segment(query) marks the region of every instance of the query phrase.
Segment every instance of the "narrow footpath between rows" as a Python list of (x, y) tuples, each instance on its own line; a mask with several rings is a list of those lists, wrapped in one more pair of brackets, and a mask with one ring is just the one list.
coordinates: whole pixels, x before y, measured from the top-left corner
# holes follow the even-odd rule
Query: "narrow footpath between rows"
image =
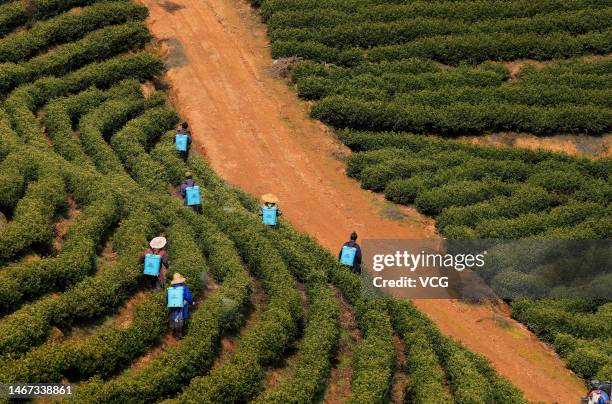
[[(384, 202), (380, 196), (361, 190), (358, 183), (345, 175), (341, 156), (347, 152), (325, 126), (308, 118), (308, 104), (300, 101), (284, 81), (272, 77), (266, 71), (272, 63), (265, 28), (247, 4), (237, 0), (141, 0), (150, 10), (149, 26), (158, 41), (169, 68), (166, 79), (171, 88), (171, 97), (181, 115), (189, 121), (195, 137), (195, 145), (209, 160), (216, 171), (225, 179), (254, 195), (270, 192), (277, 194), (285, 217), (299, 229), (312, 235), (323, 245), (334, 252), (354, 229), (364, 238), (398, 238), (419, 239), (436, 237), (433, 222), (409, 208), (399, 208)], [(444, 331), (475, 351), (486, 355), (500, 373), (510, 378), (530, 398), (546, 402), (575, 403), (583, 392), (581, 381), (566, 370), (562, 361), (522, 326), (508, 318), (507, 314), (484, 307), (472, 307), (458, 302), (429, 300), (416, 302)]]

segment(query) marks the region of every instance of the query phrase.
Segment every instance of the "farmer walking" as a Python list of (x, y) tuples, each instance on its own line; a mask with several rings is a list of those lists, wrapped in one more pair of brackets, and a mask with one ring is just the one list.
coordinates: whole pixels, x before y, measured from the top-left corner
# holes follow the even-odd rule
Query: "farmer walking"
[(161, 290), (161, 285), (165, 282), (165, 278), (169, 265), (167, 254), (164, 248), (167, 242), (166, 238), (160, 236), (152, 239), (149, 245), (150, 247), (143, 252), (140, 257), (140, 262), (144, 264), (144, 271), (147, 287), (156, 290)]
[(263, 205), (259, 211), (259, 215), (262, 219), (262, 223), (271, 227), (276, 228), (278, 224), (278, 218), (283, 214), (278, 206), (278, 198), (273, 194), (269, 193), (262, 196)]
[(171, 286), (167, 290), (167, 305), (169, 309), (169, 325), (174, 336), (178, 339), (182, 339), (187, 325), (189, 305), (193, 305), (193, 297), (189, 289), (185, 283), (186, 281), (184, 277), (179, 273), (175, 273), (171, 282)]
[(192, 137), (190, 132), (188, 128), (188, 122), (182, 122), (178, 130), (173, 139), (176, 148), (184, 162), (187, 162), (188, 156), (192, 141)]
[(358, 237), (357, 233), (353, 231), (350, 236), (350, 240), (344, 243), (338, 255), (339, 262), (343, 265), (350, 267), (352, 272), (356, 274), (361, 274), (361, 270), (362, 256), (361, 249), (359, 245), (356, 241)]
[(192, 172), (185, 172), (185, 181), (180, 187), (180, 192), (184, 202), (184, 205), (192, 207), (193, 210), (199, 213), (201, 212), (201, 201), (200, 188), (192, 178)]

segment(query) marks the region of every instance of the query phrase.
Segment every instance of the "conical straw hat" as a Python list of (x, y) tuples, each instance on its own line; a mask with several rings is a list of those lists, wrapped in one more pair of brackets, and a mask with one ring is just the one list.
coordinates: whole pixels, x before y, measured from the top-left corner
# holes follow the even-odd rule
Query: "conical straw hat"
[(171, 282), (171, 285), (179, 284), (181, 283), (185, 283), (186, 281), (186, 280), (181, 274), (177, 272), (178, 273), (174, 273), (173, 278)]
[(262, 195), (261, 199), (265, 202), (270, 203), (278, 203), (278, 199), (275, 195), (271, 193), (267, 193), (267, 194)]
[(158, 237), (153, 238), (150, 242), (150, 247), (154, 249), (162, 249), (166, 245), (167, 241), (165, 237), (158, 236), (160, 237)]

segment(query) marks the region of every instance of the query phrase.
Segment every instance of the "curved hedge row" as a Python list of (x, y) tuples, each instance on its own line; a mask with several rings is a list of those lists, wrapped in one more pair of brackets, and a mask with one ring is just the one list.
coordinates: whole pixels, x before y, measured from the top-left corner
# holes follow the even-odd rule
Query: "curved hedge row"
[(612, 352), (609, 348), (609, 339), (607, 331), (610, 327), (609, 319), (612, 307), (610, 303), (600, 305), (599, 301), (569, 300), (545, 300), (537, 301), (523, 299), (512, 303), (512, 315), (525, 324), (540, 337), (552, 344), (557, 352), (566, 359), (569, 368), (585, 379), (600, 378), (607, 381), (612, 375), (612, 370), (609, 365)]
[(103, 60), (122, 52), (138, 49), (151, 39), (146, 26), (141, 22), (129, 22), (121, 25), (106, 27), (89, 33), (78, 41), (61, 45), (49, 53), (37, 56), (25, 62), (19, 63), (6, 63), (0, 64), (0, 92), (5, 92), (22, 84), (46, 75), (63, 75), (89, 63)]
[(298, 323), (303, 315), (299, 295), (295, 286), (295, 282), (278, 254), (260, 232), (260, 226), (249, 225), (239, 212), (234, 212), (233, 217), (229, 217), (226, 213), (205, 205), (204, 210), (205, 214), (210, 215), (220, 222), (222, 227), (233, 240), (244, 260), (255, 275), (262, 281), (262, 285), (267, 294), (267, 303), (256, 323), (243, 331), (236, 349), (228, 359), (206, 376), (194, 378), (177, 398), (178, 402), (199, 401), (197, 402), (238, 401), (247, 400), (252, 397), (259, 391), (264, 374), (262, 367), (280, 358), (296, 336)]
[(139, 91), (140, 83), (136, 80), (126, 80), (114, 86), (111, 90), (103, 91), (93, 88), (69, 97), (58, 98), (50, 102), (44, 109), (44, 114), (41, 122), (45, 126), (47, 136), (52, 140), (54, 151), (67, 160), (93, 169), (94, 165), (87, 155), (85, 154), (73, 132), (72, 123), (95, 108), (108, 99), (121, 99), (129, 97)]
[(450, 402), (451, 398), (445, 387), (445, 376), (431, 342), (421, 324), (420, 317), (410, 315), (414, 310), (410, 303), (406, 302), (389, 303), (389, 308), (394, 328), (404, 343), (406, 358), (406, 368), (409, 381), (405, 388), (405, 401), (426, 404), (434, 404), (441, 401)]
[(146, 151), (145, 147), (153, 145), (164, 132), (174, 127), (178, 122), (178, 117), (175, 111), (163, 106), (147, 110), (137, 118), (131, 121), (118, 132), (111, 137), (110, 144), (125, 168), (137, 182), (141, 183), (146, 189), (153, 189), (167, 183), (165, 171)]
[(102, 327), (82, 342), (74, 341), (70, 338), (60, 342), (52, 340), (39, 347), (33, 349), (17, 360), (4, 361), (0, 366), (0, 381), (14, 383), (18, 382), (41, 383), (60, 382), (64, 377), (68, 377), (72, 380), (80, 380), (95, 375), (108, 376), (120, 368), (130, 364), (133, 358), (149, 349), (153, 343), (157, 341), (166, 329), (166, 309), (163, 293), (157, 293), (146, 298), (135, 307), (131, 324), (127, 328), (112, 327)]
[(12, 221), (0, 230), (0, 262), (9, 260), (26, 249), (36, 244), (50, 243), (54, 234), (53, 219), (56, 211), (62, 203), (66, 201), (67, 195), (64, 182), (59, 172), (49, 165), (46, 172), (36, 181), (29, 184), (24, 196), (17, 204)]
[(11, 30), (21, 25), (26, 22), (28, 18), (27, 9), (24, 3), (17, 0), (15, 1), (11, 1), (0, 5), (0, 36), (5, 34)]
[(52, 19), (35, 23), (28, 30), (16, 32), (0, 39), (0, 62), (12, 62), (16, 63), (24, 60), (38, 52), (48, 49), (51, 45), (74, 41), (79, 38), (85, 33), (110, 25), (125, 23), (131, 21), (140, 21), (145, 19), (148, 13), (146, 7), (125, 1), (95, 3), (78, 13), (68, 12)]
[[(408, 75), (414, 75), (426, 73), (439, 73), (444, 72), (442, 66), (434, 61), (411, 58), (398, 61), (386, 61), (379, 63), (368, 63), (349, 68), (332, 65), (325, 65), (307, 60), (299, 61), (293, 66), (291, 78), (295, 82), (310, 77), (320, 77), (337, 80), (349, 78), (368, 74), (372, 76), (377, 77), (383, 74), (402, 73)], [(499, 72), (502, 78), (507, 78), (509, 71), (501, 66), (490, 64), (484, 64), (479, 67)], [(429, 81), (432, 85), (442, 78), (436, 76), (436, 79)], [(464, 73), (470, 74), (470, 69), (463, 68)], [(459, 71), (462, 69), (452, 70)]]
[(137, 93), (131, 97), (119, 100), (112, 99), (105, 102), (82, 118), (79, 123), (81, 145), (86, 154), (90, 157), (100, 172), (105, 173), (119, 173), (124, 171), (119, 158), (108, 143), (104, 139), (106, 134), (112, 133), (113, 129), (126, 123), (141, 113), (145, 107), (144, 101)]
[[(240, 322), (240, 314), (247, 303), (251, 288), (250, 281), (235, 250), (233, 243), (211, 222), (201, 216), (196, 216), (192, 212), (182, 211), (197, 235), (198, 244), (207, 257), (210, 271), (216, 279), (223, 282), (221, 288), (209, 296), (199, 305), (199, 309), (194, 313), (190, 324), (189, 331), (179, 346), (171, 348), (139, 371), (128, 371), (106, 383), (99, 380), (94, 380), (80, 385), (78, 391), (78, 401), (83, 402), (123, 402), (133, 400), (136, 396), (140, 402), (150, 402), (167, 397), (179, 391), (184, 384), (194, 377), (207, 371), (212, 365), (219, 346), (220, 337), (223, 331), (236, 327)], [(198, 363), (197, 368), (192, 365)]]
[[(308, 237), (298, 235), (294, 233), (291, 238), (302, 251), (307, 251), (318, 262), (318, 266), (326, 271), (329, 281), (338, 288), (346, 300), (355, 308), (357, 324), (364, 337), (354, 350), (353, 373), (351, 379), (351, 394), (349, 401), (353, 403), (371, 402), (376, 403), (383, 403), (389, 391), (395, 362), (395, 352), (393, 342), (393, 332), (386, 306), (383, 302), (371, 297), (364, 293), (361, 279), (348, 271), (337, 262), (337, 258), (333, 256)], [(285, 232), (284, 235), (291, 235), (291, 232)]]
[(431, 322), (410, 303), (403, 301), (389, 301), (389, 309), (396, 329), (404, 341), (407, 353), (407, 364), (411, 377), (406, 389), (407, 396), (419, 402), (438, 402), (440, 398), (447, 396), (443, 383), (442, 374), (434, 372), (438, 363), (442, 365), (452, 392), (452, 400), (457, 403), (527, 403), (522, 394), (505, 379), (498, 376), (485, 359), (472, 353), (450, 338), (442, 335)]
[[(476, 69), (462, 68), (443, 71), (410, 73), (405, 71), (395, 72), (390, 72), (385, 69), (396, 67), (389, 63), (367, 64), (366, 73), (355, 73), (347, 78), (341, 77), (332, 69), (330, 74), (326, 74), (322, 77), (315, 77), (307, 76), (297, 80), (298, 96), (308, 99), (318, 99), (337, 94), (341, 95), (349, 94), (353, 91), (366, 89), (379, 94), (382, 99), (398, 93), (409, 93), (413, 91), (461, 86), (467, 86), (481, 88), (499, 86), (507, 76), (507, 71), (492, 65), (483, 65)], [(299, 64), (296, 71), (299, 72)], [(377, 67), (382, 69), (378, 71)]]
[(41, 130), (38, 125), (38, 120), (33, 111), (43, 106), (48, 98), (64, 96), (69, 93), (83, 90), (90, 86), (94, 85), (99, 88), (106, 88), (126, 78), (132, 78), (141, 80), (148, 79), (162, 70), (162, 64), (158, 57), (146, 52), (123, 55), (112, 58), (98, 64), (94, 63), (72, 72), (61, 78), (49, 77), (38, 79), (34, 83), (23, 85), (13, 91), (5, 101), (4, 106), (9, 114), (12, 126), (25, 142), (33, 142), (42, 147), (48, 147), (48, 143), (40, 136)]
[(587, 54), (608, 54), (612, 48), (609, 29), (603, 32), (595, 32), (578, 35), (561, 32), (544, 35), (536, 34), (485, 33), (451, 36), (438, 36), (420, 39), (398, 45), (377, 46), (364, 51), (357, 48), (339, 49), (312, 40), (286, 39), (272, 42), (272, 57), (279, 58), (297, 56), (321, 62), (350, 66), (369, 61), (373, 62), (390, 61), (412, 58), (430, 59), (453, 66), (463, 63), (477, 64), (488, 60), (507, 61), (522, 58), (538, 60), (548, 60), (575, 57)]
[(275, 387), (267, 390), (253, 402), (257, 403), (301, 403), (313, 401), (323, 390), (332, 365), (331, 361), (336, 349), (340, 334), (340, 328), (338, 323), (339, 311), (338, 304), (329, 286), (321, 284), (317, 284), (308, 288), (309, 307), (308, 316), (308, 322), (305, 328), (304, 335), (298, 347), (296, 362), (292, 376), (280, 381)]
[(362, 187), (385, 192), (386, 198), (399, 203), (408, 204), (413, 203), (423, 212), (437, 217), (439, 229), (448, 237), (459, 238), (490, 237), (513, 238), (538, 234), (557, 237), (606, 238), (610, 233), (610, 213), (605, 208), (612, 195), (612, 187), (608, 184), (612, 160), (604, 158), (594, 162), (554, 153), (522, 149), (492, 148), (398, 133), (368, 133), (345, 131), (340, 136), (345, 143), (360, 150), (370, 150), (351, 155), (347, 162), (347, 174), (361, 179)]
[(300, 403), (313, 401), (324, 391), (340, 336), (340, 327), (339, 323), (340, 309), (328, 282), (325, 267), (319, 265), (316, 258), (307, 253), (290, 229), (284, 226), (278, 232), (270, 231), (267, 235), (281, 255), (289, 268), (299, 280), (305, 283), (309, 304), (307, 321), (302, 339), (299, 344), (295, 365), (292, 369), (291, 376), (279, 381), (275, 387), (267, 390), (253, 401), (257, 403)]
[(0, 164), (0, 195), (0, 205), (5, 213), (12, 211), (25, 192), (27, 183), (38, 176), (38, 172), (36, 162), (31, 158), (24, 156), (20, 149), (7, 155), (5, 159)]
[(13, 308), (20, 303), (40, 296), (44, 293), (62, 290), (80, 281), (92, 273), (95, 269), (95, 258), (100, 242), (104, 239), (108, 229), (112, 228), (119, 218), (118, 202), (115, 196), (109, 195), (108, 197), (95, 201), (84, 209), (66, 234), (62, 249), (57, 257), (10, 265), (0, 273), (1, 284), (0, 289), (0, 310), (4, 312)]
[(599, 32), (594, 32), (578, 35), (562, 32), (543, 35), (532, 33), (523, 34), (505, 33), (482, 33), (471, 35), (443, 36), (420, 39), (406, 44), (376, 47), (368, 51), (367, 55), (369, 60), (374, 61), (402, 59), (412, 57), (428, 58), (450, 65), (456, 65), (462, 62), (477, 64), (489, 60), (501, 60), (505, 61), (522, 58), (538, 60), (548, 60), (575, 57), (587, 54), (608, 54), (612, 48), (610, 29)]
[(91, 319), (119, 306), (130, 294), (136, 286), (141, 273), (138, 255), (155, 229), (155, 222), (148, 212), (134, 211), (122, 222), (114, 237), (115, 250), (119, 255), (117, 265), (93, 277), (84, 279), (69, 290), (58, 296), (49, 296), (22, 308), (0, 321), (0, 353), (3, 357), (18, 358), (29, 349), (42, 343), (53, 325), (69, 328), (74, 321)]

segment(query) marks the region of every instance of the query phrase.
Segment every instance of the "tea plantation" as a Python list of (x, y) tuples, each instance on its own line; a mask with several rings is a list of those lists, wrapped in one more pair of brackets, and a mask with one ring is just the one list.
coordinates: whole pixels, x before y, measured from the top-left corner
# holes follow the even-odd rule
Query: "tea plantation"
[[(150, 89), (164, 71), (144, 22), (148, 10), (129, 1), (59, 0), (1, 1), (0, 9), (0, 210), (8, 220), (0, 229), (0, 383), (74, 382), (74, 402), (217, 402), (300, 403), (317, 401), (328, 393), (331, 369), (337, 366), (339, 345), (351, 351), (353, 360), (341, 364), (349, 369), (350, 394), (345, 400), (354, 403), (384, 403), (398, 373), (407, 375), (406, 400), (421, 403), (522, 403), (522, 394), (493, 370), (487, 361), (446, 337), (410, 303), (377, 299), (362, 291), (362, 280), (338, 265), (336, 258), (285, 223), (274, 231), (259, 223), (256, 201), (221, 181), (200, 157), (192, 154), (185, 164), (176, 153), (171, 139), (179, 119), (162, 92)], [(152, 236), (160, 234), (167, 236), (170, 271), (182, 273), (197, 300), (185, 338), (177, 342), (168, 335), (165, 293), (145, 289), (139, 256)], [(492, 183), (484, 192), (510, 198), (514, 192), (541, 192), (554, 204), (560, 193), (543, 178), (525, 185)], [(189, 169), (203, 189), (203, 211), (200, 215), (181, 204), (176, 187)], [(605, 181), (605, 167), (559, 160), (559, 166), (590, 172), (592, 188)], [(351, 345), (340, 321), (343, 312), (355, 318), (356, 327)], [(407, 357), (405, 365), (396, 366), (395, 335)], [(528, 177), (535, 161), (520, 161), (516, 162)], [(566, 8), (580, 19), (580, 2), (569, 2)], [(578, 205), (601, 203), (595, 198), (575, 198)], [(476, 231), (463, 222), (450, 224), (460, 231)], [(285, 376), (269, 384), (271, 372), (280, 370)], [(574, 184), (572, 191), (580, 194), (587, 184)], [(592, 33), (580, 40), (597, 45)], [(429, 209), (443, 209), (444, 202)]]
[[(594, 136), (609, 133), (612, 127), (611, 3), (597, 0), (543, 1), (507, 0), (409, 1), (397, 0), (256, 0), (272, 41), (272, 53), (275, 58), (298, 58), (290, 76), (300, 98), (314, 102), (310, 115), (338, 129), (338, 137), (354, 152), (347, 159), (347, 174), (359, 180), (363, 188), (384, 193), (387, 199), (402, 204), (414, 204), (419, 211), (435, 218), (439, 232), (447, 238), (460, 239), (492, 238), (597, 239), (612, 239), (612, 159), (589, 160), (551, 152), (477, 146), (448, 139), (458, 135), (481, 135), (494, 132), (525, 132), (541, 136), (556, 134), (581, 134)], [(567, 360), (568, 367), (584, 378), (612, 379), (612, 345), (610, 340), (612, 305), (596, 296), (587, 301), (514, 301), (512, 314), (550, 344)]]

